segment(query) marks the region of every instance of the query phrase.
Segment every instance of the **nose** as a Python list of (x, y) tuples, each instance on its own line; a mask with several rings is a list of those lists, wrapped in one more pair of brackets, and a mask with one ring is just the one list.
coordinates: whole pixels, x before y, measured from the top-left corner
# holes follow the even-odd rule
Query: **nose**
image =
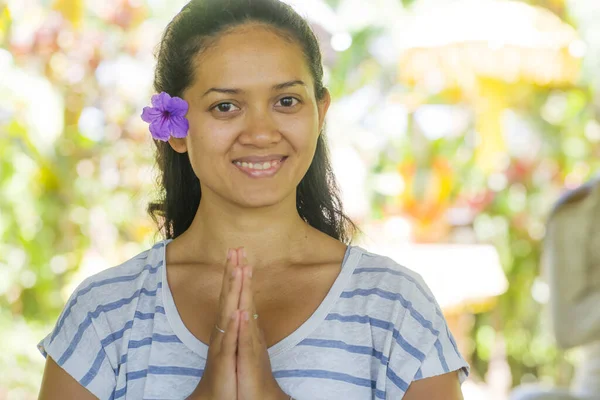
[(281, 135), (271, 114), (268, 110), (252, 109), (246, 115), (246, 122), (242, 132), (238, 139), (241, 144), (259, 147), (267, 147), (279, 142)]

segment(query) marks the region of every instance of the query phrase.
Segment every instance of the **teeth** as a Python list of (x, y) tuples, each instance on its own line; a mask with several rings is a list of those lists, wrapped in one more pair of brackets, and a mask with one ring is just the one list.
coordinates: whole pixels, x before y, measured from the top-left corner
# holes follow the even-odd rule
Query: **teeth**
[(234, 163), (238, 166), (245, 168), (260, 170), (266, 170), (276, 166), (280, 163), (280, 160), (273, 160), (273, 161), (261, 163), (252, 163), (236, 161)]

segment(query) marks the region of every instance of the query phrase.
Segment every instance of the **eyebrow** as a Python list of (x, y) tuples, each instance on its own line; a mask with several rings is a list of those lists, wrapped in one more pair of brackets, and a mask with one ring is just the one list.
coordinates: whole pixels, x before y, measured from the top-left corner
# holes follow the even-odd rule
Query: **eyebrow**
[[(275, 85), (272, 88), (273, 91), (277, 91), (281, 90), (298, 85), (302, 86), (307, 87), (306, 83), (301, 80), (295, 80), (286, 82)], [(204, 93), (202, 97), (204, 97), (210, 93), (213, 92), (225, 94), (238, 94), (244, 91), (240, 89), (226, 88), (211, 88)]]

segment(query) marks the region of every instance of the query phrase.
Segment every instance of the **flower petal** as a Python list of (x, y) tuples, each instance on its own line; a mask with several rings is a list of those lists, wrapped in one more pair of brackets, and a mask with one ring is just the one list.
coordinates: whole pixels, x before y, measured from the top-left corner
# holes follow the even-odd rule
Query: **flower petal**
[(171, 116), (170, 120), (171, 128), (171, 133), (173, 137), (178, 138), (183, 138), (188, 135), (189, 125), (189, 121), (185, 117), (175, 116)]
[(166, 110), (170, 112), (172, 114), (170, 115), (181, 116), (181, 117), (185, 116), (188, 110), (188, 103), (184, 100), (178, 97), (175, 97), (171, 98), (167, 105), (167, 106)]
[(156, 94), (152, 96), (151, 100), (153, 107), (161, 111), (165, 111), (169, 102), (171, 98), (169, 94), (165, 92), (161, 92), (160, 94)]
[(151, 123), (149, 128), (152, 135), (155, 139), (160, 140), (166, 141), (170, 138), (169, 122), (167, 118), (162, 117), (158, 119)]
[(162, 113), (160, 110), (155, 109), (151, 107), (144, 107), (141, 116), (142, 120), (148, 123), (152, 122), (156, 119), (161, 117)]

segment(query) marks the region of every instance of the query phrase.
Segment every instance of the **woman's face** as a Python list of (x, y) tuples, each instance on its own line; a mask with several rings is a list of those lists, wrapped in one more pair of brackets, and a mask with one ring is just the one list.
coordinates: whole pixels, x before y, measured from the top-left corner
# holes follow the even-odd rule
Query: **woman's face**
[(222, 199), (246, 207), (261, 207), (276, 204), (286, 199), (295, 201), (295, 190), (311, 164), (319, 135), (329, 103), (329, 94), (320, 102), (316, 101), (312, 76), (300, 46), (296, 42), (288, 41), (264, 26), (253, 24), (238, 27), (222, 36), (197, 59), (193, 85), (185, 91), (183, 98), (189, 103), (188, 119), (190, 123), (189, 135), (184, 139), (171, 139), (170, 143), (177, 152), (188, 152), (192, 166), (201, 183), (203, 197), (214, 194)]

